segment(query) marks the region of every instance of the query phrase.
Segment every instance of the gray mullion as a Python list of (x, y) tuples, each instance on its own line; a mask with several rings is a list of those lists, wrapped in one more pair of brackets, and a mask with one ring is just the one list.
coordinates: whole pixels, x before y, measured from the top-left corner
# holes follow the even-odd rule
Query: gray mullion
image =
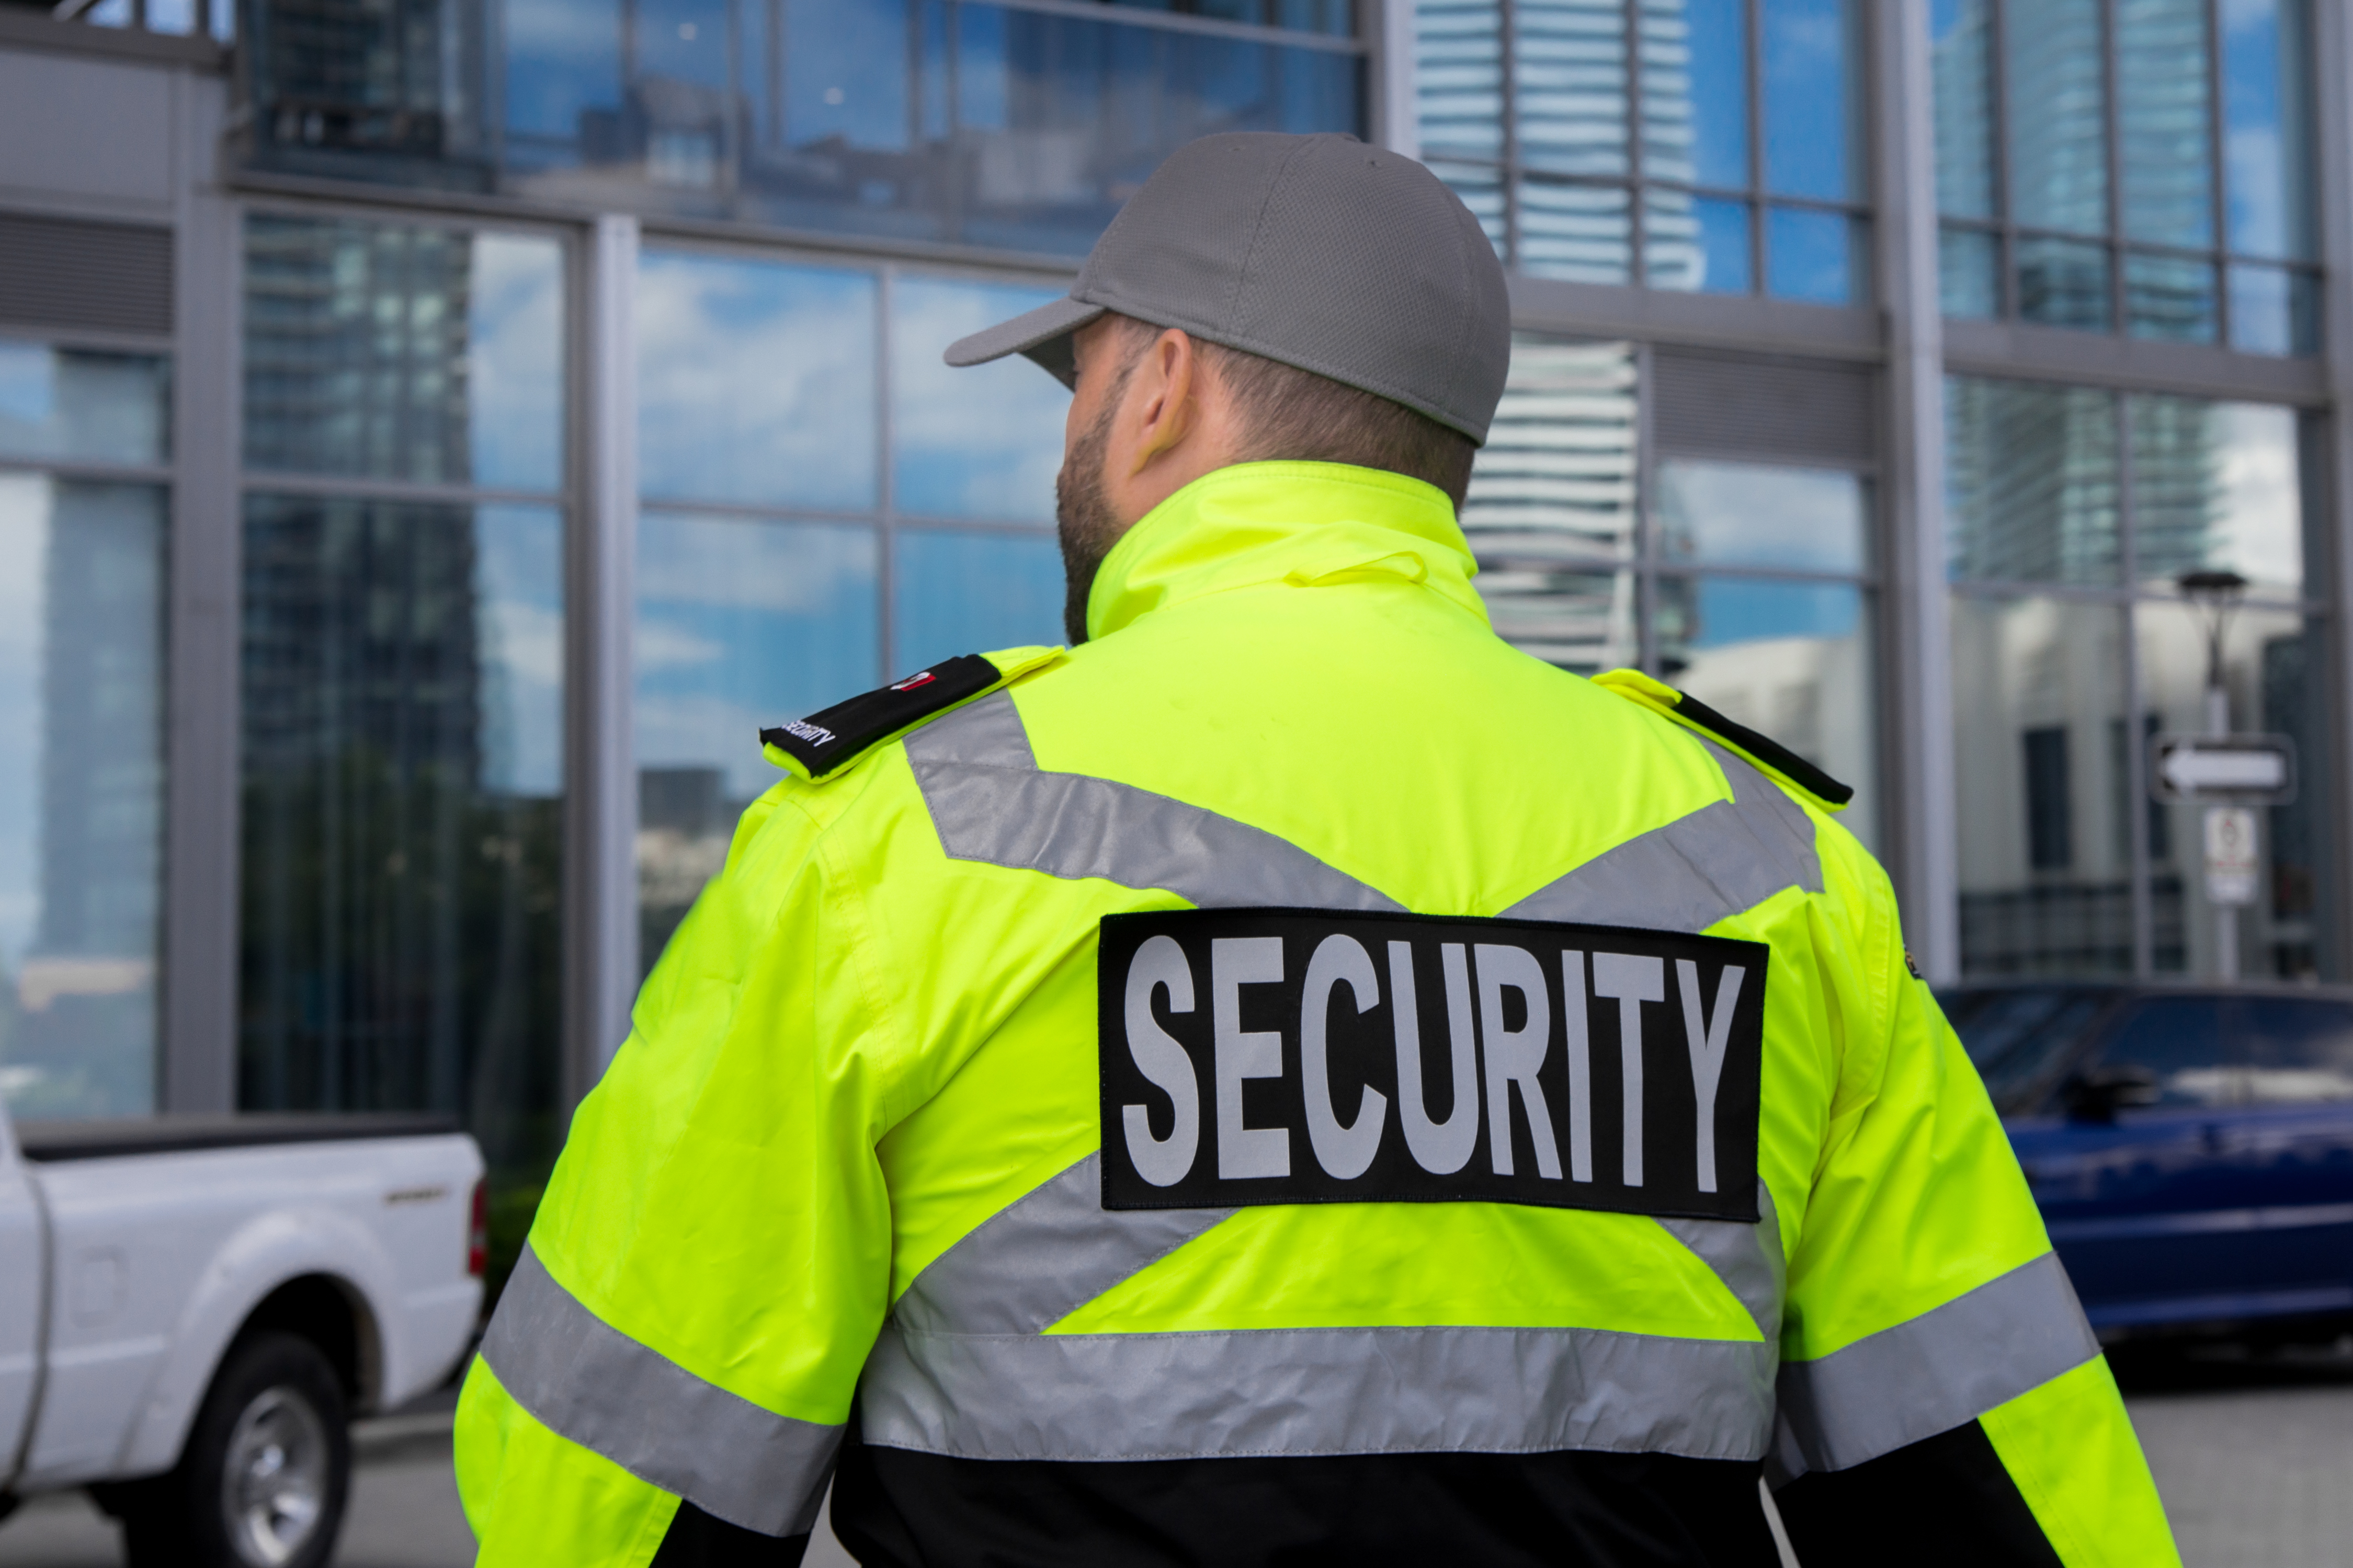
[(2205, 0), (2203, 10), (2208, 50), (2207, 73), (2210, 98), (2207, 130), (2211, 177), (2211, 262), (2217, 294), (2217, 345), (2228, 348), (2233, 342), (2227, 260), (2229, 197), (2227, 158), (2225, 154), (2222, 43), (2218, 13), (2219, 0)]
[(138, 485), (169, 487), (176, 482), (177, 465), (117, 465), (65, 459), (49, 459), (30, 456), (0, 456), (0, 473), (29, 473), (79, 483)]
[(1625, 65), (1629, 205), (1630, 282), (1648, 287), (1647, 265), (1645, 176), (1641, 30), (1643, 0), (1623, 0), (1621, 13), (1626, 29)]
[(2123, 166), (2121, 153), (2121, 127), (2118, 0), (2101, 0), (2101, 76), (2104, 98), (2105, 166), (2106, 173), (2105, 247), (2110, 264), (2110, 335), (2128, 336), (2126, 295), (2124, 283)]
[[(2123, 697), (2125, 733), (2125, 823), (2133, 928), (2133, 963), (2135, 975), (2145, 980), (2154, 973), (2152, 870), (2147, 846), (2147, 791), (2142, 742), (2142, 691), (2137, 658), (2137, 596), (2121, 606), (2124, 666)], [(2129, 395), (2111, 394), (2117, 454), (2117, 506), (2119, 527), (2119, 570), (2128, 588), (2138, 584), (2136, 470), (2132, 439)]]
[(1360, 35), (1344, 37), (1301, 29), (1289, 29), (1169, 11), (1155, 12), (1124, 5), (1114, 10), (1095, 0), (990, 0), (1000, 8), (1061, 16), (1104, 25), (1131, 26), (1156, 32), (1191, 34), (1281, 47), (1314, 48), (1322, 52), (1366, 55), (1371, 51)]
[(1744, 0), (1746, 34), (1743, 67), (1746, 93), (1746, 117), (1748, 188), (1746, 208), (1749, 220), (1748, 244), (1752, 276), (1750, 294), (1761, 297), (1767, 295), (1765, 188), (1765, 126), (1763, 55), (1764, 47), (1763, 0)]
[(2007, 68), (2008, 0), (1988, 0), (1988, 76), (1990, 88), (1989, 117), (1997, 226), (1997, 289), (1998, 320), (2020, 320), (2021, 305), (2016, 285), (2017, 275), (2015, 215), (2011, 197), (2012, 177), (2009, 107), (2010, 88)]
[(1517, 129), (1517, 61), (1515, 0), (1498, 0), (1498, 92), (1501, 121), (1502, 189), (1504, 226), (1511, 268), (1519, 269), (1523, 259), (1519, 193), (1521, 169)]
[[(1883, 585), (1879, 573), (1837, 573), (1743, 564), (1714, 564), (1704, 562), (1669, 562), (1662, 556), (1643, 556), (1649, 569), (1665, 577), (1706, 577), (1804, 585), (1849, 585), (1875, 590)], [(1837, 468), (1862, 479), (1872, 478), (1858, 468)], [(1669, 454), (1657, 459), (1662, 463), (1678, 459)], [(1714, 459), (1689, 459), (1706, 462)]]
[(562, 506), (569, 500), (567, 492), (490, 489), (465, 485), (385, 479), (361, 476), (247, 469), (241, 485), (248, 492), (355, 499), (399, 503), (473, 506), (477, 505)]

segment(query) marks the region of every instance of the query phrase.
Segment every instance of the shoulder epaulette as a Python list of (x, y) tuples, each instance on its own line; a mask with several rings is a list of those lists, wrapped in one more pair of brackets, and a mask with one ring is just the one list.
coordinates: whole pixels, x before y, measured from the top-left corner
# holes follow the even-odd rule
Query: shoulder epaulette
[(1831, 810), (1841, 809), (1853, 799), (1854, 789), (1767, 736), (1730, 720), (1700, 700), (1638, 671), (1620, 668), (1593, 677), (1594, 683), (1703, 732), (1811, 795)]
[(1023, 647), (987, 656), (969, 654), (942, 661), (889, 685), (842, 701), (807, 717), (760, 731), (764, 749), (771, 761), (815, 783), (833, 775), (883, 742), (1046, 663), (1061, 652), (1060, 648)]

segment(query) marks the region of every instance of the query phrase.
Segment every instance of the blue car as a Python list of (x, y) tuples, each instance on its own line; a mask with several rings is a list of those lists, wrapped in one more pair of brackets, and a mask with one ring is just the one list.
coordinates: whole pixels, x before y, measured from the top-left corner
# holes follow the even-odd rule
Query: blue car
[(2339, 1331), (2353, 1318), (2353, 992), (2308, 987), (2231, 989), (2045, 984), (1956, 988), (1939, 998), (1988, 1085), (2087, 1314), (2105, 1340), (2185, 1331)]

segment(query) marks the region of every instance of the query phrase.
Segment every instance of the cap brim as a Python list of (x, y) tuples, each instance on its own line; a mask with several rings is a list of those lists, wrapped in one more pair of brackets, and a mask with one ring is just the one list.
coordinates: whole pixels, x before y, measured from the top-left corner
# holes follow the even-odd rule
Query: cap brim
[(1075, 380), (1074, 354), (1070, 340), (1074, 331), (1105, 313), (1106, 308), (1066, 297), (954, 342), (944, 353), (944, 363), (958, 368), (980, 364), (1018, 353), (1031, 359), (1068, 386)]

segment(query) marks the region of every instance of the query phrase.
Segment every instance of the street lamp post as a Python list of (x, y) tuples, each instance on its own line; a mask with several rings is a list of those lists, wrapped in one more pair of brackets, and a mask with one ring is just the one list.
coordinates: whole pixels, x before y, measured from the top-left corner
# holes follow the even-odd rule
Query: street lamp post
[[(2206, 633), (2207, 655), (2204, 721), (2209, 736), (2224, 739), (2232, 733), (2224, 657), (2224, 641), (2229, 621), (2248, 582), (2241, 574), (2226, 570), (2198, 570), (2181, 573), (2175, 581), (2185, 600), (2199, 614)], [(2212, 906), (2219, 980), (2234, 983), (2240, 976), (2237, 905), (2217, 900)], [(2210, 842), (2216, 830), (2215, 814), (2233, 810), (2225, 806), (2207, 807), (2206, 837)]]

